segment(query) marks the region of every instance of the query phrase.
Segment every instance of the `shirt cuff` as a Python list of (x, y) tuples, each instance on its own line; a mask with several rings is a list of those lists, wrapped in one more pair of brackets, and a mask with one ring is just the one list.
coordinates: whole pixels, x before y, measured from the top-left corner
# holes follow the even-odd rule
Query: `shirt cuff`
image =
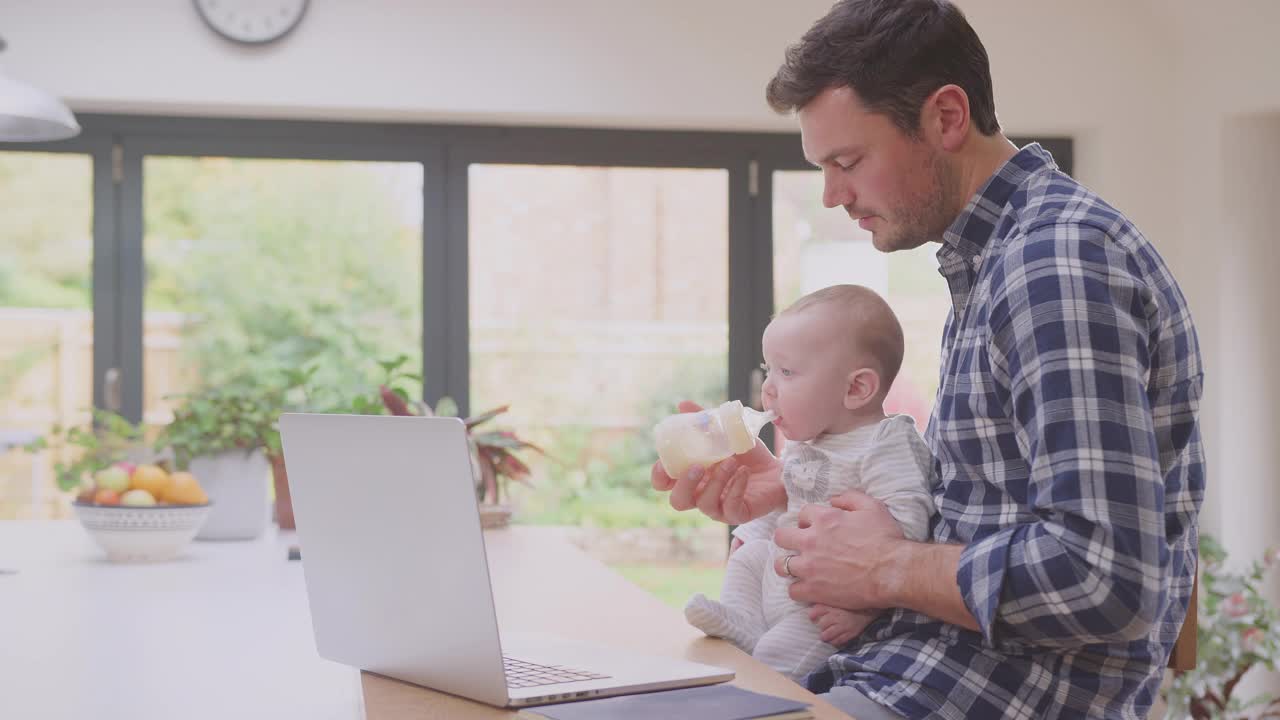
[(1012, 546), (1021, 527), (1013, 527), (1001, 530), (971, 543), (964, 548), (959, 561), (956, 580), (966, 606), (977, 622), (986, 647), (995, 648), (997, 643), (996, 625), (1005, 577), (1011, 558)]

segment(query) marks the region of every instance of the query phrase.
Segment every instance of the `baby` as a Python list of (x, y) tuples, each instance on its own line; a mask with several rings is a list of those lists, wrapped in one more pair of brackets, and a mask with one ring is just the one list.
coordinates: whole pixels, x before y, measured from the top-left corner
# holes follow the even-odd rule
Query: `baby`
[(859, 490), (882, 501), (910, 539), (925, 541), (934, 507), (930, 490), (931, 458), (909, 415), (886, 417), (882, 403), (902, 363), (904, 342), (901, 326), (887, 303), (877, 293), (859, 285), (837, 285), (806, 295), (776, 316), (766, 329), (762, 340), (766, 377), (763, 388), (763, 405), (777, 414), (775, 425), (788, 441), (781, 456), (782, 478), (788, 497), (787, 508), (738, 527), (733, 533), (743, 544), (730, 555), (719, 603), (698, 593), (685, 606), (688, 621), (708, 635), (725, 638), (763, 662), (800, 682), (838, 649), (822, 640), (823, 629), (840, 643), (859, 635), (875, 615), (828, 608), (815, 620), (810, 620), (810, 608), (789, 598), (790, 579), (774, 572), (774, 559), (786, 554), (772, 542), (776, 527), (795, 527), (800, 509), (810, 502), (830, 506), (830, 499), (848, 490)]

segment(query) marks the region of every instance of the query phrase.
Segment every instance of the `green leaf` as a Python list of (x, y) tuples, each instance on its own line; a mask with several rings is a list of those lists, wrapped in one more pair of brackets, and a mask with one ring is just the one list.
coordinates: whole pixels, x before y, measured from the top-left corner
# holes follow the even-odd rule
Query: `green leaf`
[(383, 361), (378, 361), (379, 366), (389, 375), (402, 365), (409, 359), (408, 355), (402, 354), (391, 360)]
[(269, 449), (279, 442), (275, 420), (284, 408), (283, 393), (278, 386), (262, 387), (246, 381), (217, 388), (206, 388), (181, 397), (173, 422), (163, 428), (157, 441), (157, 450), (171, 450), (180, 467), (192, 458), (234, 449)]

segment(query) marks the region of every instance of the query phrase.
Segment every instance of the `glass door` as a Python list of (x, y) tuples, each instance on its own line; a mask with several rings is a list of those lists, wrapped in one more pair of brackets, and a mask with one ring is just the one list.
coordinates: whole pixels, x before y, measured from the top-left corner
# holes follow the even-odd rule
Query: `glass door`
[(0, 417), (0, 519), (66, 517), (69, 508), (53, 484), (53, 463), (63, 459), (60, 449), (31, 454), (19, 449), (56, 427), (87, 423), (93, 401), (94, 312), (93, 307), (93, 157), (81, 153), (4, 151), (0, 153)]
[(601, 557), (672, 603), (682, 604), (691, 590), (718, 594), (725, 529), (696, 513), (676, 513), (650, 485), (649, 470), (655, 458), (650, 429), (684, 397), (715, 405), (727, 399), (729, 339), (729, 172), (719, 169), (471, 164), (468, 171), (468, 215), (470, 386), (472, 412), (510, 405), (510, 410), (494, 422), (545, 448), (546, 456), (525, 454), (532, 471), (528, 486), (514, 485), (515, 522), (578, 527)]
[(537, 477), (523, 497), (525, 517), (581, 522), (596, 513), (600, 524), (643, 525), (664, 511), (649, 489), (648, 470), (654, 459), (647, 437), (650, 427), (685, 397), (715, 404), (726, 400), (728, 333), (728, 252), (726, 172), (722, 170), (510, 165), (472, 165), (470, 169), (470, 268), (471, 406), (476, 413), (494, 406), (511, 405), (505, 421), (545, 446), (552, 458), (536, 461)]
[(379, 362), (407, 355), (406, 369), (421, 368), (422, 199), (423, 165), (411, 163), (147, 155), (143, 159), (143, 255), (145, 263), (143, 330), (143, 420), (152, 427), (170, 421), (176, 397), (198, 387), (255, 381), (291, 368), (316, 368), (315, 383), (339, 394), (368, 393), (377, 386)]

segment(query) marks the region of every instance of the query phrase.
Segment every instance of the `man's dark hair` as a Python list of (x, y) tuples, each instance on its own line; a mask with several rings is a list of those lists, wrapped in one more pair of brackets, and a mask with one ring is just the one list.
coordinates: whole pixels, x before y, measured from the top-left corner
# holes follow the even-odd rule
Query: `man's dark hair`
[(987, 51), (959, 8), (947, 0), (841, 0), (797, 42), (786, 50), (785, 61), (766, 89), (767, 102), (780, 114), (802, 108), (829, 87), (850, 86), (868, 111), (885, 114), (905, 134), (914, 137), (919, 133), (920, 111), (925, 99), (937, 89), (950, 83), (961, 87), (968, 96), (972, 121), (983, 135), (992, 135), (1000, 130), (995, 111)]

